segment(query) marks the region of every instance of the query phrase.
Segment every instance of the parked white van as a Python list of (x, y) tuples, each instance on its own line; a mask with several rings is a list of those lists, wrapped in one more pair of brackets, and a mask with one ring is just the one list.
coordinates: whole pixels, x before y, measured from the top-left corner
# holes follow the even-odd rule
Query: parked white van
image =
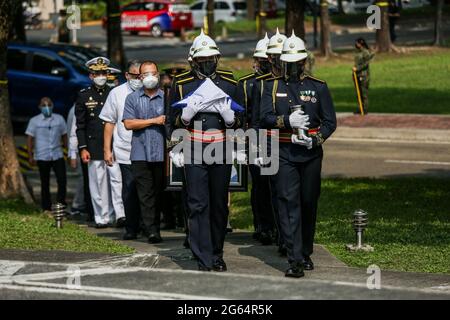
[[(247, 5), (245, 0), (215, 0), (214, 7), (215, 5), (214, 12), (215, 22), (233, 22), (239, 19), (245, 18), (247, 14)], [(190, 7), (192, 14), (193, 19), (194, 27), (202, 27), (204, 23), (204, 18), (206, 15), (207, 9), (206, 11), (207, 1), (205, 0), (200, 0), (193, 3)]]

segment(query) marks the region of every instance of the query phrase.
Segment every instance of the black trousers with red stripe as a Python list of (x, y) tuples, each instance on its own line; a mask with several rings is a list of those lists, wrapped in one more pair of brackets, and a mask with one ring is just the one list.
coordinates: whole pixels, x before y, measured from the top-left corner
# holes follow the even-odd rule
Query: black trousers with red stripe
[(232, 167), (231, 165), (223, 164), (214, 164), (212, 165), (200, 164), (185, 165), (185, 172), (187, 201), (189, 216), (188, 222), (189, 226), (189, 240), (191, 249), (194, 255), (198, 260), (199, 265), (209, 268), (218, 260), (222, 258), (228, 218), (228, 193)]

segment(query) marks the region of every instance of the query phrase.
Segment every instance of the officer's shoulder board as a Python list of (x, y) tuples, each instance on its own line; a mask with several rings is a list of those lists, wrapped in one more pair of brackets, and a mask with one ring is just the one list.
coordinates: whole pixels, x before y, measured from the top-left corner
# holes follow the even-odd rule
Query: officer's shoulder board
[(326, 83), (325, 81), (311, 76), (309, 75), (305, 77), (308, 78), (314, 81), (324, 84)]
[(261, 79), (264, 80), (266, 82), (271, 82), (277, 80), (283, 79), (283, 76), (276, 76), (278, 77), (271, 76), (271, 77), (266, 78), (268, 79)]
[(238, 83), (237, 81), (228, 77), (224, 75), (220, 75), (220, 78), (235, 85), (239, 84)]
[(239, 79), (239, 82), (244, 82), (242, 81), (248, 80), (256, 76), (256, 74), (254, 73), (250, 73), (252, 74), (248, 74), (244, 76)]
[(190, 77), (182, 79), (181, 79), (177, 81), (177, 85), (182, 85), (190, 82), (194, 80), (194, 77)]
[(225, 75), (229, 76), (234, 77), (233, 72), (228, 70), (221, 69), (217, 69), (216, 72), (221, 75)]
[(261, 75), (257, 77), (256, 76), (256, 80), (265, 80), (271, 78), (272, 74), (270, 73), (266, 73), (268, 74)]
[(79, 93), (84, 93), (92, 89), (90, 88), (92, 87), (86, 87), (88, 88), (84, 88), (79, 91)]
[(188, 76), (191, 72), (191, 70), (186, 70), (188, 71), (185, 71), (181, 73), (177, 74), (174, 76), (177, 80), (183, 77)]

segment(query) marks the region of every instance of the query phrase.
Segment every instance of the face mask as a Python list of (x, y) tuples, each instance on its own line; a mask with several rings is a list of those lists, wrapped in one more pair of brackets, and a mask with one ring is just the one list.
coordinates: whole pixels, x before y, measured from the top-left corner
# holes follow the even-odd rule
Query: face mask
[(197, 63), (198, 71), (200, 74), (206, 77), (210, 77), (214, 75), (216, 71), (217, 67), (217, 63), (216, 61), (208, 60), (209, 61), (205, 61)]
[(52, 109), (54, 108), (47, 105), (41, 107), (41, 112), (44, 116), (45, 117), (47, 118), (51, 117), (52, 113)]
[(284, 74), (287, 79), (294, 80), (298, 80), (303, 73), (304, 71), (304, 64), (302, 63), (287, 63), (283, 66), (284, 72)]
[(94, 82), (96, 86), (101, 87), (103, 87), (107, 82), (107, 77), (105, 76), (98, 76), (93, 79), (93, 83)]
[(142, 80), (143, 86), (147, 89), (154, 89), (158, 86), (159, 82), (159, 78), (155, 76), (151, 75), (148, 76)]
[(259, 63), (259, 67), (257, 73), (259, 70), (259, 73), (264, 74), (270, 73), (271, 69), (271, 65), (269, 61), (267, 60), (261, 60)]
[(281, 56), (279, 55), (275, 55), (273, 56), (272, 57), (272, 63), (273, 67), (277, 69), (277, 70), (281, 70), (282, 65), (281, 64), (281, 59), (280, 61)]
[(130, 86), (133, 91), (136, 91), (142, 88), (143, 86), (143, 84), (141, 80), (137, 79), (131, 79), (129, 80), (128, 81), (128, 82)]

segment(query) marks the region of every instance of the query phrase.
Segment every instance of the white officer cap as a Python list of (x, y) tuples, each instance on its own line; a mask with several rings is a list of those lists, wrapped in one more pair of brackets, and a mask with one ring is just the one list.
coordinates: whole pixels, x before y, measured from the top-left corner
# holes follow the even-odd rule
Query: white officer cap
[(102, 57), (96, 57), (86, 62), (85, 66), (92, 72), (104, 71), (108, 71), (108, 66), (110, 65), (110, 61), (108, 58)]
[(292, 35), (284, 43), (283, 48), (280, 60), (284, 62), (297, 62), (301, 60), (306, 59), (308, 55), (306, 49), (304, 41), (295, 35), (294, 31), (292, 31)]
[(192, 56), (194, 59), (200, 57), (208, 57), (212, 56), (221, 55), (220, 54), (219, 50), (214, 40), (208, 36), (204, 34), (202, 29), (200, 36), (196, 37), (194, 41), (193, 48)]
[(279, 29), (277, 28), (276, 34), (270, 38), (268, 46), (266, 53), (267, 55), (272, 54), (281, 54), (282, 52), (283, 45), (284, 41), (288, 38), (284, 35), (279, 33)]
[(265, 58), (267, 59), (268, 57), (266, 53), (269, 43), (270, 40), (269, 39), (267, 33), (266, 33), (264, 38), (259, 41), (258, 42), (255, 49), (253, 56), (253, 57), (258, 58)]

